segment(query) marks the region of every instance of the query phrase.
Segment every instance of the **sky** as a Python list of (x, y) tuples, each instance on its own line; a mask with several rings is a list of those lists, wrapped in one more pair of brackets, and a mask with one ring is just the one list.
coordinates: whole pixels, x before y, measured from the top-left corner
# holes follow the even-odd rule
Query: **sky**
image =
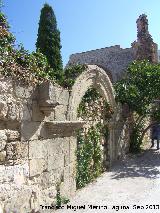
[(123, 48), (130, 47), (132, 42), (136, 40), (136, 35), (137, 31), (136, 26), (136, 21), (139, 15), (143, 13), (147, 15), (149, 23), (149, 30), (155, 42), (160, 46), (160, 0), (44, 0), (3, 0), (4, 6), (3, 11), (7, 16), (11, 28), (11, 32), (15, 35), (18, 43), (22, 43), (26, 49), (30, 51), (30, 52), (35, 51), (35, 45), (37, 37), (39, 17), (40, 17), (40, 10), (46, 2), (52, 6), (56, 16), (58, 27), (61, 33), (61, 43), (62, 47), (61, 51), (64, 67), (69, 60), (69, 56), (74, 53), (107, 47), (115, 45), (119, 45)]

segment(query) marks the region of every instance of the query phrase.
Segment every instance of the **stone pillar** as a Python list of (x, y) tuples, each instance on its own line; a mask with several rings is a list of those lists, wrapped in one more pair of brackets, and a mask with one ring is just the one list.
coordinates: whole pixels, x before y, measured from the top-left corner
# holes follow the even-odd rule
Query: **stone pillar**
[(140, 15), (136, 22), (137, 24), (137, 41), (135, 41), (131, 44), (134, 51), (134, 56), (136, 60), (143, 60), (145, 59), (151, 61), (149, 62), (157, 63), (158, 61), (158, 48), (157, 44), (153, 42), (152, 36), (150, 34), (148, 30), (148, 20), (146, 15), (145, 14), (141, 14), (143, 15)]

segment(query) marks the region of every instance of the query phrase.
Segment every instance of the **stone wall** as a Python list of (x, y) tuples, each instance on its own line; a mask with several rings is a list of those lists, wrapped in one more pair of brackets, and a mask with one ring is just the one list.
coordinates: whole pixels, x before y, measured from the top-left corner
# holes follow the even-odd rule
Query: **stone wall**
[[(120, 133), (125, 134), (123, 130), (124, 122), (121, 118), (121, 111), (117, 109), (114, 99), (112, 85), (104, 71), (96, 66), (89, 66), (88, 70), (79, 77), (75, 83), (71, 92), (59, 86), (46, 82), (38, 86), (25, 85), (20, 82), (8, 78), (0, 77), (0, 193), (0, 209), (7, 213), (15, 212), (19, 213), (44, 212), (40, 205), (53, 205), (56, 203), (57, 185), (59, 185), (61, 196), (68, 198), (74, 195), (76, 190), (75, 176), (76, 174), (76, 157), (75, 153), (77, 144), (76, 130), (82, 127), (86, 122), (76, 119), (76, 110), (78, 106), (76, 98), (80, 97), (79, 102), (87, 90), (91, 86), (96, 86), (99, 90), (104, 98), (111, 104), (115, 111), (113, 118), (110, 124), (110, 136), (108, 149), (110, 153), (110, 164), (124, 153), (118, 144), (127, 142), (120, 139)], [(116, 135), (117, 127), (119, 132)], [(118, 123), (123, 123), (120, 127)]]
[(71, 55), (68, 63), (67, 66), (73, 64), (95, 64), (104, 69), (109, 76), (111, 80), (111, 81), (115, 82), (121, 78), (122, 78), (127, 67), (134, 59), (134, 52), (132, 48), (128, 48), (124, 49), (119, 46), (120, 45), (117, 45), (109, 47), (93, 50), (80, 53), (73, 54)]
[(39, 87), (27, 86), (21, 84), (8, 78), (1, 77), (0, 80), (0, 193), (0, 208), (9, 213), (14, 212), (24, 213), (33, 211), (34, 213), (40, 209), (40, 205), (48, 205), (55, 204), (57, 191), (56, 186), (60, 183), (60, 188), (61, 196), (69, 197), (73, 195), (76, 189), (75, 180), (75, 165), (76, 161), (75, 157), (76, 139), (74, 131), (79, 124), (66, 121), (67, 108), (69, 99), (69, 92), (58, 86), (53, 86), (52, 84), (46, 83)]

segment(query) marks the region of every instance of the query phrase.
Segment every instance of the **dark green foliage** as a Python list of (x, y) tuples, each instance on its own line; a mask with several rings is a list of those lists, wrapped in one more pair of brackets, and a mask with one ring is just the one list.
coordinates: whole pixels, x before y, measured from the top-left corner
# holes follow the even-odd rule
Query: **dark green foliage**
[(65, 69), (64, 72), (63, 78), (59, 83), (63, 86), (70, 89), (73, 85), (75, 83), (75, 79), (83, 72), (86, 70), (87, 66), (85, 65), (72, 65), (74, 66), (70, 66)]
[(126, 78), (122, 79), (122, 80), (115, 84), (116, 97), (117, 101), (121, 102), (123, 105), (123, 103), (127, 103), (131, 110), (141, 115), (147, 114), (150, 107), (150, 105), (153, 101), (155, 99), (159, 98), (160, 84), (160, 64), (151, 64), (150, 62), (146, 61), (135, 61), (128, 67)]
[(155, 121), (160, 122), (160, 105), (156, 105), (158, 106), (154, 106), (153, 111), (151, 113), (151, 117), (153, 121)]
[(142, 143), (141, 136), (143, 132), (143, 127), (144, 123), (142, 122), (137, 125), (134, 125), (134, 126), (131, 133), (130, 138), (130, 146), (129, 151), (133, 153), (137, 153), (141, 151), (141, 147)]
[[(103, 152), (101, 148), (101, 143), (102, 137), (105, 138), (105, 141), (108, 141), (109, 131), (107, 123), (112, 116), (111, 116), (113, 112), (110, 106), (105, 100), (101, 99), (101, 97), (99, 93), (96, 89), (92, 88), (90, 88), (86, 93), (83, 98), (79, 106), (78, 111), (78, 116), (82, 118), (84, 119), (82, 120), (87, 120), (91, 117), (94, 121), (97, 118), (98, 114), (98, 110), (94, 104), (96, 102), (103, 104), (102, 111), (102, 118), (105, 118), (106, 124), (102, 123), (101, 124), (102, 120), (95, 124), (91, 125), (87, 133), (84, 134), (84, 133), (83, 129), (80, 130), (77, 135), (77, 173), (76, 180), (77, 188), (81, 188), (95, 179), (102, 173), (104, 169), (103, 166)], [(87, 107), (86, 109), (86, 103), (93, 106), (91, 111)]]
[(15, 77), (15, 78), (26, 82), (27, 83), (37, 83), (45, 80), (49, 80), (55, 83), (55, 81), (65, 88), (69, 88), (70, 89), (73, 85), (75, 81), (76, 78), (86, 69), (86, 65), (76, 65), (68, 67), (64, 70), (64, 72), (57, 70), (53, 70), (48, 63), (47, 59), (40, 51), (29, 53), (21, 44), (16, 50), (15, 45), (15, 39), (12, 33), (9, 32), (9, 26), (3, 13), (0, 13), (0, 71), (3, 75)]
[(135, 151), (133, 152), (140, 150), (140, 149), (142, 142), (140, 135), (143, 133), (144, 127), (143, 123), (145, 118), (148, 116), (151, 116), (156, 120), (160, 118), (159, 114), (159, 110), (154, 113), (153, 108), (153, 103), (155, 99), (159, 99), (160, 83), (160, 64), (153, 64), (148, 61), (144, 60), (145, 61), (134, 61), (129, 67), (126, 74), (126, 77), (117, 83), (115, 85), (116, 97), (117, 101), (121, 102), (122, 104), (126, 103), (129, 107), (131, 112), (135, 114), (136, 116), (135, 122), (133, 125), (133, 131), (131, 137), (131, 145), (130, 150)]
[(54, 81), (53, 71), (50, 67), (45, 56), (41, 53), (37, 51), (30, 54), (29, 52), (24, 49), (22, 45), (19, 45), (19, 48), (15, 49), (15, 39), (12, 33), (9, 32), (9, 26), (3, 13), (0, 13), (0, 71), (3, 75), (7, 76), (11, 76), (23, 81), (27, 83), (37, 83), (40, 81), (48, 80), (49, 79)]
[(70, 200), (67, 198), (63, 196), (61, 196), (60, 189), (60, 187), (61, 183), (58, 183), (56, 187), (57, 191), (56, 198), (56, 206), (61, 206), (63, 204), (67, 204)]
[(57, 28), (57, 23), (55, 15), (53, 10), (52, 7), (45, 3), (41, 11), (40, 19), (39, 23), (38, 36), (36, 44), (37, 50), (38, 50), (45, 55), (47, 59), (50, 66), (53, 70), (55, 78), (58, 79), (62, 78), (62, 62), (60, 50), (61, 49), (60, 38), (60, 33), (58, 29)]
[(90, 113), (92, 113), (91, 117), (92, 115), (93, 117), (93, 113), (95, 117), (97, 113), (96, 107), (95, 110), (91, 112), (90, 110), (89, 113), (85, 106), (85, 103), (90, 103), (95, 101), (99, 99), (97, 98), (100, 98), (100, 95), (98, 91), (94, 88), (90, 88), (90, 90), (89, 88), (82, 100), (78, 108), (78, 116), (83, 118), (85, 117), (89, 118), (87, 117), (90, 117)]
[(100, 147), (100, 133), (96, 127), (91, 127), (88, 132), (88, 133), (85, 137), (83, 137), (80, 131), (77, 137), (77, 163), (77, 175), (76, 179), (77, 183), (77, 188), (81, 188), (92, 181), (96, 178), (101, 174), (103, 170), (102, 163), (102, 153)]

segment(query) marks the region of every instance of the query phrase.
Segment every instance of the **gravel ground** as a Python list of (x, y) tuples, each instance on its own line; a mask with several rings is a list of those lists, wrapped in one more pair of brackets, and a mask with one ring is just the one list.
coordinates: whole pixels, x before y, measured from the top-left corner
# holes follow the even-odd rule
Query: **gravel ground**
[[(135, 155), (131, 155), (127, 156), (124, 160), (113, 165), (111, 171), (106, 172), (93, 183), (90, 184), (86, 187), (78, 191), (77, 192), (75, 197), (66, 205), (61, 210), (57, 210), (56, 213), (69, 213), (73, 212), (82, 213), (100, 213), (98, 212), (107, 213), (123, 212), (126, 213), (160, 213), (160, 152), (155, 149), (150, 149), (141, 154)], [(93, 206), (97, 206), (97, 209), (93, 209)], [(81, 205), (84, 209), (79, 209)], [(141, 209), (137, 209), (139, 205)], [(73, 208), (72, 210), (68, 208)]]

